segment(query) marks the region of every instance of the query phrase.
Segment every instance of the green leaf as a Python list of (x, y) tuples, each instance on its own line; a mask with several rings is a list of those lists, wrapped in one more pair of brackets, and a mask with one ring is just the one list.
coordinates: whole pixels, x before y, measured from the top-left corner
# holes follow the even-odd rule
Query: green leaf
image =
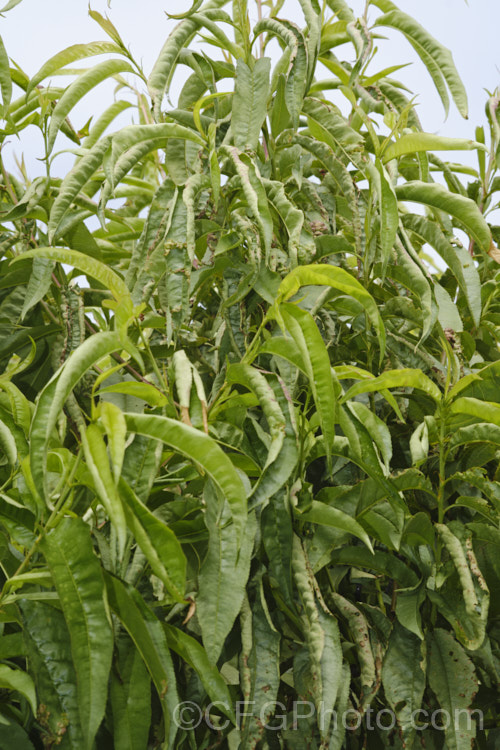
[(166, 141), (171, 138), (189, 140), (203, 147), (205, 143), (198, 133), (188, 128), (176, 123), (163, 123), (161, 124), (131, 125), (123, 128), (116, 133), (112, 135), (112, 147), (110, 159), (107, 167), (111, 173), (114, 171), (119, 156), (132, 147), (137, 147), (140, 143), (149, 142)]
[(484, 422), (489, 422), (500, 427), (500, 405), (496, 403), (481, 400), (476, 398), (468, 397), (461, 397), (452, 402), (450, 409), (451, 413), (461, 414), (465, 414), (479, 419)]
[(16, 257), (13, 262), (28, 258), (45, 258), (50, 260), (68, 264), (73, 266), (87, 275), (99, 281), (105, 288), (110, 290), (117, 301), (131, 299), (127, 286), (121, 277), (107, 265), (93, 258), (78, 251), (64, 248), (46, 247), (39, 247), (28, 251)]
[(382, 279), (385, 275), (385, 271), (388, 263), (392, 255), (392, 250), (395, 243), (399, 225), (399, 216), (396, 196), (388, 174), (377, 158), (377, 168), (379, 176), (379, 184), (380, 228), (382, 259)]
[(110, 606), (121, 622), (134, 642), (136, 647), (140, 653), (156, 687), (162, 706), (168, 748), (172, 747), (177, 733), (177, 726), (172, 720), (179, 702), (174, 671), (166, 638), (162, 625), (153, 612), (146, 604), (137, 590), (108, 573), (104, 573), (105, 581)]
[(436, 302), (438, 306), (438, 320), (443, 329), (450, 329), (456, 332), (463, 332), (463, 324), (457, 307), (451, 298), (450, 294), (441, 286), (439, 284), (435, 284), (433, 288)]
[(455, 218), (471, 236), (483, 252), (488, 253), (492, 243), (492, 239), (490, 229), (477, 204), (469, 198), (451, 192), (442, 185), (435, 183), (427, 183), (416, 180), (397, 186), (395, 190), (398, 200), (416, 202), (441, 210)]
[(310, 509), (302, 512), (296, 509), (295, 516), (300, 520), (309, 522), (333, 527), (347, 532), (363, 541), (372, 553), (373, 549), (369, 536), (360, 524), (353, 518), (342, 510), (330, 506), (322, 502), (317, 501), (313, 501)]
[(90, 424), (85, 430), (81, 430), (81, 440), (87, 467), (91, 474), (96, 493), (103, 505), (116, 531), (119, 560), (122, 560), (126, 545), (127, 527), (124, 511), (109, 464), (107, 449), (100, 428), (95, 424)]
[(246, 490), (231, 461), (212, 438), (196, 429), (172, 419), (163, 416), (153, 415), (125, 414), (127, 426), (130, 431), (151, 437), (160, 440), (199, 465), (214, 481), (228, 501), (232, 516), (237, 538), (241, 541), (245, 526), (247, 501)]
[(122, 478), (119, 485), (120, 494), (124, 502), (124, 506), (127, 523), (135, 537), (139, 546), (146, 557), (154, 573), (163, 583), (167, 591), (176, 601), (185, 602), (184, 592), (186, 583), (186, 571), (187, 561), (181, 546), (172, 530), (162, 521), (155, 516), (137, 497), (133, 491)]
[(249, 700), (250, 715), (245, 716), (242, 728), (242, 747), (255, 748), (263, 736), (266, 724), (271, 718), (274, 711), (280, 683), (280, 635), (273, 625), (264, 595), (261, 580), (256, 585), (256, 598), (251, 610), (252, 646), (250, 653), (244, 660), (243, 668), (247, 667), (251, 677)]
[(106, 136), (92, 146), (87, 153), (82, 156), (64, 178), (59, 188), (59, 192), (52, 205), (48, 226), (48, 237), (50, 243), (57, 237), (64, 218), (73, 201), (81, 190), (101, 164), (105, 154), (110, 147), (111, 141), (110, 136)]
[[(166, 40), (154, 65), (148, 80), (148, 89), (154, 104), (155, 117), (158, 119), (161, 109), (162, 100), (176, 66), (175, 64), (180, 53), (184, 46), (188, 44), (197, 30), (199, 24), (191, 18), (186, 18), (177, 25)], [(208, 0), (204, 6), (204, 11), (219, 8), (226, 4), (226, 0)]]
[(39, 257), (34, 257), (32, 270), (26, 291), (26, 295), (20, 318), (22, 322), (28, 311), (38, 303), (45, 295), (49, 289), (52, 279), (52, 273), (54, 269), (54, 262), (50, 259)]
[(449, 725), (445, 730), (446, 743), (449, 750), (469, 750), (476, 735), (476, 722), (469, 714), (468, 710), (478, 689), (478, 682), (472, 661), (450, 633), (438, 627), (432, 632), (428, 634), (427, 642), (428, 646), (428, 676), (430, 686), (437, 698), (442, 709), (446, 711), (450, 720)]
[(77, 693), (84, 748), (91, 750), (95, 736), (104, 715), (113, 647), (113, 636), (108, 614), (106, 610), (104, 585), (100, 564), (93, 551), (89, 527), (79, 518), (65, 518), (40, 544), (50, 569), (69, 631), (72, 656), (77, 678)]
[(321, 100), (310, 97), (306, 97), (303, 102), (302, 111), (308, 116), (309, 129), (313, 136), (326, 143), (335, 151), (340, 147), (344, 151), (350, 148), (359, 147), (362, 142), (362, 138), (359, 133), (349, 126), (344, 118), (333, 106)]
[(113, 721), (113, 734), (114, 746), (128, 750), (146, 750), (147, 746), (151, 722), (151, 679), (140, 653), (133, 643), (127, 637), (118, 639), (117, 650), (117, 671), (112, 671), (110, 687), (110, 698)]
[(476, 327), (481, 317), (481, 285), (479, 273), (468, 251), (460, 245), (452, 245), (443, 233), (437, 224), (422, 216), (407, 214), (402, 217), (403, 224), (425, 242), (429, 243), (438, 253), (448, 266), (454, 275), (465, 297)]
[(167, 403), (167, 398), (156, 386), (144, 382), (132, 381), (124, 381), (122, 382), (113, 384), (99, 389), (97, 393), (99, 395), (107, 393), (122, 393), (142, 400), (152, 407), (163, 406)]
[(5, 422), (0, 419), (0, 447), (5, 455), (9, 463), (13, 466), (16, 464), (18, 455), (16, 441), (14, 435)]
[(271, 62), (270, 58), (260, 56), (251, 69), (241, 58), (237, 61), (234, 93), (233, 98), (231, 124), (235, 146), (242, 151), (248, 149), (257, 150), (261, 128), (267, 114), (267, 102), (269, 94), (269, 78)]
[(114, 404), (101, 400), (98, 408), (99, 412), (99, 416), (107, 435), (107, 443), (113, 470), (113, 477), (116, 484), (120, 477), (123, 464), (126, 442), (126, 424), (121, 410)]
[(27, 700), (35, 716), (37, 712), (37, 704), (34, 684), (32, 678), (25, 672), (19, 669), (12, 668), (5, 664), (0, 664), (0, 688), (18, 692)]
[(76, 749), (82, 746), (82, 732), (80, 721), (76, 675), (72, 658), (69, 631), (62, 612), (49, 603), (22, 599), (19, 604), (22, 613), (24, 635), (26, 643), (30, 669), (36, 684), (38, 703), (46, 706), (46, 717), (52, 731), (56, 733), (61, 727), (65, 727), (70, 747)]
[(4, 112), (4, 117), (10, 103), (12, 94), (12, 83), (9, 60), (3, 41), (2, 37), (0, 37), (0, 87)]
[(64, 67), (78, 60), (101, 54), (116, 53), (120, 51), (119, 47), (115, 44), (109, 42), (99, 41), (82, 44), (77, 44), (70, 46), (53, 56), (45, 62), (35, 75), (30, 80), (26, 93), (26, 97), (45, 79), (52, 75)]
[(420, 370), (412, 369), (402, 369), (400, 370), (388, 370), (381, 375), (375, 378), (361, 381), (351, 386), (342, 398), (340, 403), (344, 403), (356, 396), (362, 393), (370, 393), (379, 391), (383, 389), (398, 388), (415, 388), (421, 390), (426, 393), (438, 403), (441, 399), (441, 393), (438, 387), (425, 375)]
[(382, 669), (382, 682), (386, 698), (395, 714), (402, 731), (404, 746), (412, 747), (415, 736), (415, 712), (420, 709), (425, 687), (426, 653), (423, 653), (422, 642), (418, 637), (396, 623), (390, 638)]
[[(28, 735), (22, 727), (18, 723), (4, 724), (2, 721), (2, 730), (0, 738), (0, 750), (10, 750), (15, 747), (18, 750), (34, 750), (34, 746), (29, 739)], [(20, 2), (20, 0), (13, 0), (8, 4), (12, 7)]]
[(97, 85), (107, 78), (111, 77), (119, 73), (126, 72), (134, 73), (135, 71), (127, 61), (122, 59), (113, 59), (104, 61), (87, 71), (82, 73), (64, 92), (54, 108), (50, 121), (47, 139), (47, 150), (50, 155), (53, 148), (57, 134), (66, 118), (77, 103), (90, 91)]
[(285, 490), (274, 494), (264, 508), (261, 515), (261, 529), (263, 545), (269, 560), (268, 568), (272, 587), (278, 588), (288, 604), (293, 601), (291, 571), (291, 560), (293, 535), (291, 515), (289, 510)]
[(216, 516), (217, 511), (213, 502), (208, 504), (206, 520), (209, 530), (209, 543), (206, 557), (202, 564), (199, 576), (199, 589), (196, 598), (197, 612), (202, 634), (203, 644), (209, 660), (213, 665), (217, 662), (226, 639), (240, 610), (250, 569), (250, 561), (253, 549), (256, 526), (255, 513), (249, 514), (244, 537), (238, 552), (235, 536), (227, 522), (228, 516), (226, 504), (218, 519)]
[(174, 626), (166, 624), (164, 626), (169, 647), (179, 655), (198, 675), (211, 701), (217, 704), (220, 709), (236, 724), (231, 696), (225, 681), (214, 664), (209, 661), (206, 651), (196, 639)]
[[(396, 29), (402, 32), (424, 62), (436, 84), (436, 69), (448, 86), (457, 107), (463, 117), (467, 118), (468, 114), (467, 95), (465, 89), (457, 71), (450, 51), (442, 45), (433, 37), (416, 21), (412, 17), (397, 9), (391, 9), (376, 20), (375, 26), (383, 26)], [(373, 4), (384, 10), (384, 0), (372, 0)], [(429, 67), (429, 59), (435, 63), (435, 67)], [(443, 100), (446, 113), (448, 112), (447, 101)], [(441, 93), (440, 85), (437, 90)], [(392, 8), (396, 7), (391, 3)]]
[(366, 289), (348, 272), (341, 268), (324, 264), (317, 264), (297, 267), (283, 279), (279, 287), (277, 303), (280, 304), (294, 296), (302, 286), (311, 285), (329, 286), (336, 289), (340, 292), (356, 299), (364, 308), (370, 321), (376, 330), (381, 349), (381, 358), (385, 349), (385, 329), (376, 302)]
[(267, 381), (263, 373), (250, 365), (240, 364), (233, 364), (228, 368), (227, 379), (229, 383), (241, 383), (254, 392), (259, 400), (260, 405), (268, 423), (271, 440), (267, 458), (263, 470), (267, 469), (277, 458), (283, 446), (285, 437), (286, 421), (284, 414), (276, 400), (273, 389)]
[(327, 461), (330, 462), (330, 452), (335, 434), (335, 419), (336, 397), (328, 352), (320, 333), (310, 313), (296, 306), (284, 303), (280, 305), (279, 311), (287, 330), (293, 338), (306, 369), (306, 374), (309, 380), (325, 442)]
[(450, 138), (422, 132), (404, 133), (396, 142), (390, 143), (383, 153), (383, 159), (384, 163), (403, 155), (413, 153), (429, 151), (473, 150), (477, 149), (486, 150), (484, 145), (471, 140), (455, 138)]
[(54, 376), (40, 393), (33, 418), (31, 430), (31, 453), (30, 457), (33, 480), (41, 493), (46, 492), (46, 465), (48, 445), (58, 418), (65, 402), (75, 386), (87, 371), (99, 360), (113, 352), (123, 348), (123, 344), (119, 334), (112, 332), (103, 332), (92, 336), (84, 341)]

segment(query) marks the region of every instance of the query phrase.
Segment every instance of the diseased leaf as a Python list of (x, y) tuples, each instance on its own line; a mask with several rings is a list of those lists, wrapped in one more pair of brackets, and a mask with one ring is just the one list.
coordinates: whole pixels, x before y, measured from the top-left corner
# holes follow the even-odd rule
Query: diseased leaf
[(429, 633), (427, 638), (428, 654), (427, 658), (429, 683), (441, 706), (447, 713), (451, 720), (445, 731), (446, 741), (450, 750), (469, 750), (476, 735), (476, 721), (469, 716), (470, 705), (478, 687), (478, 683), (473, 664), (461, 646), (454, 639), (450, 633), (440, 628), (436, 628), (433, 632)]
[(265, 56), (257, 59), (251, 69), (241, 58), (237, 61), (234, 93), (233, 98), (231, 125), (236, 147), (241, 150), (250, 149), (257, 149), (261, 128), (267, 113), (267, 102), (269, 94), (269, 79), (271, 60)]
[[(468, 118), (468, 108), (466, 91), (457, 71), (450, 51), (442, 45), (433, 37), (416, 21), (412, 17), (396, 8), (393, 3), (386, 4), (384, 0), (372, 0), (373, 4), (387, 12), (376, 20), (375, 25), (393, 28), (402, 32), (427, 66), (429, 59), (436, 64), (428, 70), (435, 81), (436, 71), (439, 71), (440, 76), (445, 80), (457, 107), (462, 116)], [(446, 113), (448, 112), (447, 101), (443, 101)]]

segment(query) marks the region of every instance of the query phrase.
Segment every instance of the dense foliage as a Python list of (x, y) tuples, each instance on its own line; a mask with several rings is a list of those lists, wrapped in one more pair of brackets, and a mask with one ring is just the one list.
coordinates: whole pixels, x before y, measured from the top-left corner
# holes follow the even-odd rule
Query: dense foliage
[[(447, 108), (451, 100), (466, 117), (467, 99), (450, 52), (389, 0), (373, 0), (359, 19), (342, 0), (301, 0), (304, 29), (282, 18), (282, 0), (260, 4), (261, 20), (251, 29), (246, 0), (197, 0), (169, 36), (149, 77), (144, 74), (109, 19), (90, 11), (111, 40), (72, 46), (47, 61), (32, 79), (10, 62), (1, 44), (2, 142), (42, 131), (47, 171), (33, 178), (0, 165), (0, 545), (1, 549), (0, 748), (124, 749), (169, 748), (420, 748), (499, 748), (500, 594), (500, 278), (494, 228), (484, 217), (498, 206), (500, 151), (499, 99), (493, 94), (486, 103), (489, 130), (476, 129), (476, 142), (440, 137), (424, 132), (406, 87), (392, 77), (401, 66), (377, 70), (376, 46), (387, 28), (399, 30), (415, 48)], [(78, 130), (68, 117), (86, 93), (110, 77), (118, 85), (107, 109)], [(476, 150), (478, 169), (442, 161), (436, 151)], [(62, 180), (57, 177), (56, 145), (75, 154), (74, 166)], [(165, 110), (179, 68), (190, 70), (174, 107)], [(116, 130), (113, 122), (127, 110), (135, 123)], [(73, 76), (64, 89), (52, 84), (60, 74)], [(385, 724), (369, 717), (385, 708)]]

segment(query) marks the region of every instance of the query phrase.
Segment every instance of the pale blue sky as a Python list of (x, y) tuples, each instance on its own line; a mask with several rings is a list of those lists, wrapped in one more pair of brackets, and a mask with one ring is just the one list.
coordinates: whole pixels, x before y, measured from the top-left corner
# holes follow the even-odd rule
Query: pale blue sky
[[(396, 75), (418, 94), (419, 114), (426, 130), (454, 136), (474, 137), (475, 124), (484, 123), (485, 88), (491, 90), (500, 85), (500, 57), (498, 37), (500, 26), (500, 3), (496, 0), (441, 0), (395, 0), (400, 8), (411, 14), (452, 51), (469, 96), (470, 116), (468, 121), (463, 120), (452, 104), (448, 120), (444, 122), (444, 112), (429, 76), (409, 45), (400, 34), (383, 30), (390, 40), (379, 43), (379, 51), (373, 64), (373, 72), (389, 65), (415, 61)], [(74, 43), (105, 39), (104, 31), (87, 15), (88, 1), (84, 0), (25, 0), (0, 20), (0, 31), (9, 55), (30, 75), (34, 74), (45, 60), (62, 49)], [(106, 0), (91, 0), (92, 8), (109, 15), (137, 59), (142, 60), (144, 69), (148, 75), (173, 22), (166, 19), (165, 9), (178, 13), (188, 9), (192, 0), (177, 0), (173, 3), (156, 0), (113, 0), (109, 9)], [(109, 102), (112, 85), (106, 82), (83, 100), (71, 118), (76, 127), (80, 127), (94, 111), (97, 115)], [(41, 142), (31, 127), (23, 136), (22, 144), (14, 138), (8, 146), (6, 156), (25, 150), (30, 174), (39, 169), (34, 157), (42, 155)], [(298, 0), (287, 0), (280, 14), (304, 26)], [(351, 0), (350, 4), (360, 15), (365, 4), (360, 0)], [(474, 154), (462, 153), (456, 155), (464, 160), (474, 159)], [(374, 7), (369, 13), (374, 19), (378, 12)], [(66, 159), (61, 157), (59, 167), (64, 169)], [(90, 58), (91, 63), (103, 58)], [(66, 147), (70, 143), (66, 141), (60, 147)], [(60, 85), (62, 78), (53, 81)]]

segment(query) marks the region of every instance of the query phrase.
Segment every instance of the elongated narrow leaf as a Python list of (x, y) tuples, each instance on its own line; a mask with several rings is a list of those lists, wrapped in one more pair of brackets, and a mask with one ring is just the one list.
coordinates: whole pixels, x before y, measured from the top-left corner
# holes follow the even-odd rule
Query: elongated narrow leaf
[(30, 80), (26, 93), (27, 96), (45, 79), (52, 75), (64, 67), (78, 60), (84, 59), (93, 56), (103, 54), (121, 52), (118, 46), (114, 43), (103, 41), (98, 41), (85, 44), (76, 44), (69, 47), (56, 54), (46, 61), (34, 76)]
[(96, 493), (103, 505), (116, 531), (119, 556), (121, 560), (124, 553), (126, 541), (126, 523), (124, 510), (114, 480), (109, 463), (107, 449), (100, 428), (95, 424), (89, 424), (87, 429), (81, 431), (81, 440), (87, 466), (92, 477)]
[(441, 210), (457, 219), (474, 240), (483, 252), (488, 253), (492, 243), (491, 233), (488, 225), (475, 202), (469, 198), (451, 192), (438, 183), (426, 183), (418, 181), (411, 181), (396, 187), (396, 194), (399, 200), (417, 202)]
[(76, 672), (72, 658), (69, 631), (63, 614), (49, 603), (21, 600), (20, 607), (22, 613), (24, 635), (26, 642), (30, 669), (35, 681), (38, 703), (47, 707), (46, 716), (51, 729), (55, 734), (60, 727), (66, 725), (66, 734), (71, 748), (77, 748), (82, 736), (78, 703)]
[(151, 437), (160, 440), (196, 463), (212, 478), (222, 491), (230, 506), (237, 537), (241, 540), (246, 520), (246, 511), (247, 503), (246, 492), (241, 480), (230, 460), (212, 438), (196, 429), (182, 423), (166, 417), (155, 415), (125, 414), (127, 425), (130, 431)]
[(484, 401), (471, 397), (460, 397), (451, 404), (451, 409), (452, 413), (469, 415), (478, 419), (484, 422), (489, 422), (500, 427), (500, 405), (493, 402)]
[(56, 137), (65, 119), (69, 114), (75, 105), (93, 88), (107, 78), (111, 77), (119, 73), (126, 72), (135, 73), (130, 64), (124, 59), (106, 60), (93, 68), (83, 73), (67, 88), (62, 96), (57, 103), (52, 113), (49, 126), (47, 146), (48, 152), (51, 152), (55, 142)]
[(152, 513), (136, 496), (136, 495), (123, 479), (119, 483), (120, 494), (125, 503), (125, 512), (128, 524), (156, 576), (162, 581), (170, 595), (178, 601), (183, 602), (186, 577), (186, 558), (180, 544), (172, 530)]
[(245, 717), (242, 733), (242, 747), (255, 748), (264, 733), (266, 723), (271, 717), (275, 707), (280, 681), (279, 657), (280, 635), (275, 628), (270, 618), (261, 583), (257, 584), (256, 600), (252, 608), (251, 618), (252, 634), (252, 647), (247, 662), (251, 677), (251, 682), (249, 699), (250, 715)]
[(268, 454), (263, 471), (274, 462), (282, 449), (285, 437), (286, 419), (279, 405), (276, 401), (273, 390), (262, 372), (248, 365), (242, 364), (234, 364), (228, 370), (228, 382), (235, 382), (243, 384), (256, 394), (269, 426), (271, 440)]
[(105, 581), (110, 607), (120, 620), (137, 647), (151, 676), (162, 704), (167, 745), (172, 748), (177, 730), (177, 726), (171, 718), (175, 716), (179, 701), (174, 671), (164, 631), (162, 625), (153, 612), (145, 603), (139, 592), (110, 574), (105, 572)]
[(26, 292), (26, 296), (21, 313), (21, 320), (23, 320), (27, 312), (39, 302), (45, 295), (50, 287), (52, 274), (54, 267), (54, 262), (49, 259), (40, 257), (34, 257), (32, 271)]
[(105, 154), (110, 147), (111, 139), (108, 135), (99, 141), (83, 156), (79, 160), (63, 179), (58, 193), (51, 208), (48, 226), (48, 238), (51, 243), (57, 237), (60, 226), (71, 204), (83, 187), (102, 163)]
[(354, 518), (338, 508), (331, 507), (325, 503), (313, 501), (310, 509), (301, 513), (296, 511), (296, 517), (304, 521), (329, 526), (343, 530), (362, 540), (371, 551), (374, 551), (369, 536), (363, 528)]
[(362, 381), (353, 385), (342, 398), (342, 402), (347, 401), (357, 395), (364, 393), (375, 392), (382, 389), (397, 388), (404, 387), (417, 388), (428, 394), (438, 403), (441, 399), (441, 393), (436, 385), (425, 375), (420, 370), (410, 369), (397, 370), (387, 371), (375, 378)]
[[(174, 70), (176, 61), (181, 51), (194, 35), (198, 27), (197, 23), (190, 18), (186, 18), (178, 24), (166, 40), (154, 65), (148, 80), (148, 89), (152, 98), (157, 120), (161, 109), (162, 99)], [(204, 11), (219, 8), (226, 4), (226, 0), (208, 0), (204, 6)]]
[(402, 135), (396, 142), (392, 143), (384, 150), (383, 157), (383, 161), (387, 162), (400, 156), (407, 154), (425, 151), (441, 151), (486, 149), (483, 145), (471, 140), (455, 138), (450, 138), (429, 133), (416, 132)]
[(9, 59), (2, 39), (0, 36), (0, 88), (2, 96), (2, 100), (4, 111), (6, 111), (9, 106), (12, 94), (12, 81), (10, 71)]
[(131, 125), (121, 129), (117, 133), (112, 136), (112, 144), (111, 161), (108, 167), (113, 170), (119, 154), (142, 142), (162, 140), (166, 142), (169, 138), (190, 140), (204, 147), (204, 141), (197, 132), (176, 123), (165, 123), (161, 124), (137, 125)]
[(143, 400), (151, 406), (164, 406), (167, 402), (166, 397), (154, 385), (137, 381), (124, 381), (122, 382), (113, 384), (99, 389), (98, 394), (113, 393), (122, 393)]
[[(467, 96), (464, 86), (457, 71), (450, 51), (442, 45), (433, 37), (416, 21), (412, 17), (398, 9), (388, 11), (376, 20), (375, 25), (393, 28), (402, 32), (426, 65), (429, 58), (435, 63), (448, 86), (457, 107), (463, 117), (467, 118), (468, 113)], [(384, 10), (384, 1), (373, 0), (373, 4)], [(431, 69), (431, 76), (435, 69)], [(446, 102), (444, 107), (447, 112)], [(391, 3), (391, 7), (396, 7)]]
[(424, 217), (413, 214), (409, 214), (402, 217), (403, 224), (420, 238), (431, 245), (435, 249), (451, 270), (467, 300), (468, 305), (475, 324), (478, 325), (481, 315), (481, 284), (478, 271), (468, 251), (460, 245), (452, 245), (436, 223)]
[(121, 637), (117, 645), (117, 671), (111, 673), (110, 697), (113, 720), (113, 732), (114, 746), (128, 750), (143, 750), (147, 748), (151, 719), (151, 678), (140, 653), (131, 639)]
[(469, 715), (468, 711), (478, 686), (478, 682), (472, 661), (450, 633), (440, 628), (436, 628), (433, 632), (428, 634), (428, 665), (429, 683), (441, 706), (450, 718), (450, 722), (445, 730), (446, 742), (449, 750), (470, 750), (473, 740), (476, 735), (476, 722)]
[(45, 258), (74, 266), (85, 273), (101, 282), (105, 287), (111, 291), (117, 301), (129, 298), (129, 292), (125, 283), (118, 274), (109, 267), (94, 258), (74, 250), (64, 248), (44, 247), (39, 247), (16, 257), (16, 261), (25, 258)]
[(384, 660), (382, 672), (382, 680), (385, 694), (395, 714), (402, 731), (405, 744), (411, 747), (415, 733), (415, 716), (414, 712), (420, 710), (425, 686), (426, 654), (422, 652), (422, 642), (418, 637), (401, 626), (396, 624), (389, 641), (389, 646)]
[(216, 510), (212, 503), (208, 511), (207, 520), (210, 535), (207, 554), (199, 573), (199, 590), (196, 598), (198, 618), (202, 632), (203, 644), (209, 660), (213, 665), (217, 662), (226, 639), (240, 610), (250, 569), (250, 560), (253, 549), (256, 526), (255, 513), (249, 514), (245, 533), (239, 552), (235, 537), (227, 523), (229, 513), (222, 511), (220, 520), (216, 518)]
[(395, 193), (388, 174), (378, 159), (377, 162), (377, 167), (379, 178), (379, 199), (380, 221), (380, 230), (382, 257), (382, 278), (384, 277), (387, 265), (391, 257), (399, 226), (399, 219), (397, 201)]
[(336, 397), (329, 356), (324, 342), (313, 318), (308, 312), (296, 306), (285, 303), (280, 306), (280, 313), (287, 329), (300, 352), (302, 360), (305, 364), (321, 426), (325, 442), (327, 461), (330, 462), (330, 452), (335, 434), (335, 413)]
[(211, 701), (217, 704), (224, 713), (235, 723), (235, 717), (232, 702), (228, 687), (218, 670), (209, 660), (203, 647), (196, 639), (174, 626), (166, 624), (164, 626), (170, 648), (174, 651), (196, 671)]
[(250, 149), (256, 150), (258, 143), (261, 128), (267, 113), (267, 102), (269, 94), (269, 79), (271, 60), (265, 57), (261, 57), (255, 61), (252, 69), (241, 59), (237, 60), (234, 96), (233, 99), (231, 125), (236, 147), (241, 150)]
[(364, 307), (370, 320), (376, 331), (379, 339), (382, 357), (385, 346), (385, 329), (374, 299), (358, 281), (348, 272), (341, 268), (324, 264), (301, 266), (295, 269), (281, 282), (278, 292), (278, 302), (285, 301), (291, 298), (302, 286), (309, 285), (331, 286), (344, 294), (354, 297)]
[(34, 482), (41, 495), (45, 490), (46, 461), (48, 446), (53, 430), (64, 404), (74, 387), (87, 371), (91, 367), (103, 357), (123, 348), (122, 340), (117, 333), (109, 332), (103, 332), (90, 337), (76, 350), (62, 368), (58, 371), (41, 392), (38, 400), (33, 418), (31, 430), (31, 470)]
[(104, 714), (113, 646), (113, 636), (104, 601), (104, 585), (100, 564), (93, 552), (89, 527), (81, 519), (69, 518), (63, 520), (43, 541), (41, 546), (48, 563), (59, 596), (59, 600), (69, 631), (73, 661), (77, 677), (77, 690), (81, 725), (84, 741), (83, 747), (90, 750)]
[(4, 421), (0, 419), (0, 448), (11, 465), (15, 465), (17, 461), (17, 448), (15, 436)]

